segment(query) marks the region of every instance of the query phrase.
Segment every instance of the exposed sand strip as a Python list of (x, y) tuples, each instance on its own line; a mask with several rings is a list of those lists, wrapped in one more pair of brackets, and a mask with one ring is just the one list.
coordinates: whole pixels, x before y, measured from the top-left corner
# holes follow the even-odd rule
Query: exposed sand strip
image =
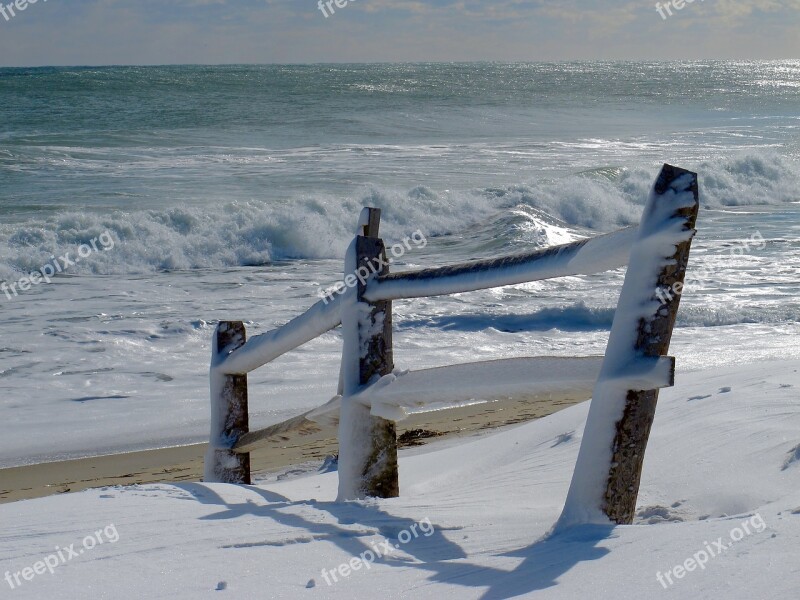
[[(197, 481), (202, 478), (204, 456), (206, 444), (191, 445), (10, 468), (0, 470), (0, 503), (100, 487), (158, 482)], [(591, 396), (591, 389), (577, 389), (567, 393), (550, 393), (536, 396), (514, 398), (438, 412), (414, 415), (398, 425), (398, 434), (411, 430), (423, 429), (452, 437), (540, 418), (587, 399)], [(322, 427), (317, 432), (289, 433), (282, 439), (275, 439), (250, 454), (253, 473), (266, 473), (278, 471), (286, 467), (324, 458), (337, 452), (336, 431), (334, 427)]]

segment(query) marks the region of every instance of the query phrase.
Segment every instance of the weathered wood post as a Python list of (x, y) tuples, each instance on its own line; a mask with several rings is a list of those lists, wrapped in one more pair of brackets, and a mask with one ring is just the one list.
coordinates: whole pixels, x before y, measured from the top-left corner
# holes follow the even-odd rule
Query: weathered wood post
[(352, 310), (343, 312), (342, 322), (346, 340), (350, 335), (356, 342), (357, 357), (343, 357), (342, 384), (344, 394), (340, 419), (340, 485), (339, 496), (341, 500), (368, 497), (390, 498), (399, 496), (399, 483), (396, 427), (393, 422), (371, 415), (369, 407), (349, 397), (373, 380), (393, 372), (392, 337), (392, 310), (390, 301), (369, 302), (364, 297), (368, 282), (374, 278), (389, 272), (385, 246), (379, 237), (380, 209), (366, 208), (359, 221), (360, 234), (355, 238), (354, 261), (347, 266), (353, 272), (346, 273), (345, 284), (355, 286), (351, 291), (355, 304)]
[(239, 438), (249, 431), (247, 375), (224, 375), (215, 368), (218, 360), (246, 344), (246, 331), (243, 322), (221, 321), (216, 328), (212, 352), (211, 381), (211, 443), (206, 457), (204, 480), (208, 482), (247, 484), (251, 484), (250, 461), (250, 453), (238, 453), (232, 450)]
[[(365, 300), (366, 282), (359, 277), (357, 293), (357, 302), (368, 304), (371, 309), (367, 322), (369, 329), (359, 328), (359, 338), (362, 346), (367, 348), (366, 355), (360, 356), (359, 377), (361, 386), (370, 383), (374, 378), (391, 374), (394, 369), (392, 339), (392, 307), (390, 301), (369, 302)], [(362, 470), (364, 477), (364, 493), (369, 496), (388, 498), (399, 496), (399, 478), (397, 458), (397, 440), (395, 423), (385, 419), (371, 416), (371, 452)], [(377, 271), (375, 276), (386, 275), (389, 271), (384, 242), (379, 238), (380, 209), (370, 208), (368, 222), (364, 227), (364, 236), (358, 236), (356, 249), (357, 263), (357, 272), (366, 269)]]
[[(606, 487), (604, 512), (612, 522), (620, 524), (631, 524), (634, 518), (646, 448), (655, 415), (659, 389), (645, 390), (627, 390), (623, 418), (617, 423), (613, 447), (613, 454)], [(647, 357), (667, 356), (679, 307), (693, 236), (677, 245), (674, 253), (658, 274), (657, 287), (653, 296), (653, 303), (658, 302), (658, 308), (654, 313), (640, 319), (636, 331), (635, 353)], [(699, 209), (699, 194), (697, 174), (665, 164), (654, 186), (655, 195), (661, 197), (671, 190), (691, 192), (693, 201), (690, 205), (677, 208), (671, 218), (683, 220), (683, 230), (694, 232)]]
[(679, 306), (699, 205), (697, 174), (665, 164), (657, 179), (642, 218), (615, 316), (601, 374), (594, 392), (579, 455), (565, 507), (558, 526), (607, 522), (630, 525), (634, 518), (646, 448), (655, 415), (659, 389), (674, 383), (674, 361), (666, 358)]

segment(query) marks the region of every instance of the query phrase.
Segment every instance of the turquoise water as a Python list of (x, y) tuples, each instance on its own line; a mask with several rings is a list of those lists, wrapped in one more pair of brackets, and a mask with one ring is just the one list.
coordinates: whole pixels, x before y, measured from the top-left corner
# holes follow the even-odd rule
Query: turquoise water
[(648, 164), (670, 158), (695, 162), (741, 151), (773, 149), (797, 159), (800, 121), (800, 61), (784, 62), (481, 64), (0, 69), (0, 100), (4, 109), (0, 130), (0, 209), (9, 217), (71, 209), (160, 209), (254, 200), (279, 203), (334, 196), (363, 199), (363, 187), (406, 191), (422, 184), (436, 193), (529, 183), (542, 176), (563, 176), (598, 167)]

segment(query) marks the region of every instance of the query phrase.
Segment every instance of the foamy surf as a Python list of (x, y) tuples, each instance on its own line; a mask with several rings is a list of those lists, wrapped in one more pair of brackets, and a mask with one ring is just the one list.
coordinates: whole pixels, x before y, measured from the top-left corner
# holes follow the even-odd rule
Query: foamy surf
[[(0, 225), (0, 277), (7, 278), (37, 269), (53, 255), (69, 251), (108, 230), (119, 246), (113, 253), (93, 255), (71, 270), (71, 274), (142, 274), (156, 271), (259, 266), (282, 260), (340, 258), (354, 229), (353, 218), (365, 204), (383, 209), (383, 236), (394, 242), (418, 228), (428, 237), (454, 237), (467, 245), (458, 251), (497, 249), (505, 251), (514, 246), (539, 247), (563, 243), (592, 231), (604, 231), (636, 223), (652, 174), (642, 167), (626, 169), (605, 167), (572, 175), (485, 189), (437, 191), (420, 185), (406, 191), (375, 186), (340, 199), (324, 192), (315, 197), (298, 197), (278, 204), (259, 200), (225, 202), (209, 206), (177, 206), (161, 210), (53, 211), (19, 223)], [(800, 165), (791, 159), (768, 153), (696, 164), (701, 176), (703, 208), (777, 205), (796, 202), (800, 187)]]

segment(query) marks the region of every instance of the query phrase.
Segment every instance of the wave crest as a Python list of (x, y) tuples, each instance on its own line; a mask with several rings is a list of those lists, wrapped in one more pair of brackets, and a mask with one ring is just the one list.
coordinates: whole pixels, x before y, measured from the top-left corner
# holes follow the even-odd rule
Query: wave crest
[[(482, 250), (508, 251), (513, 248), (559, 244), (591, 231), (605, 231), (637, 223), (653, 180), (654, 169), (604, 167), (557, 179), (544, 179), (531, 183), (464, 191), (437, 191), (422, 185), (403, 191), (373, 186), (350, 198), (340, 198), (327, 194), (292, 199), (276, 205), (257, 201), (228, 203), (201, 207), (177, 206), (162, 210), (114, 211), (109, 213), (67, 212), (0, 228), (0, 278), (39, 269), (53, 255), (71, 251), (108, 231), (116, 241), (114, 251), (94, 253), (74, 268), (74, 273), (133, 274), (164, 270), (231, 267), (260, 265), (283, 259), (341, 258), (354, 230), (361, 206), (375, 206), (383, 210), (382, 235), (391, 243), (419, 229), (427, 236), (453, 236), (453, 247), (461, 246), (467, 253)], [(725, 160), (703, 163), (696, 167), (701, 176), (701, 202), (708, 208), (794, 202), (799, 200), (800, 168), (796, 161), (774, 154), (749, 154)]]

